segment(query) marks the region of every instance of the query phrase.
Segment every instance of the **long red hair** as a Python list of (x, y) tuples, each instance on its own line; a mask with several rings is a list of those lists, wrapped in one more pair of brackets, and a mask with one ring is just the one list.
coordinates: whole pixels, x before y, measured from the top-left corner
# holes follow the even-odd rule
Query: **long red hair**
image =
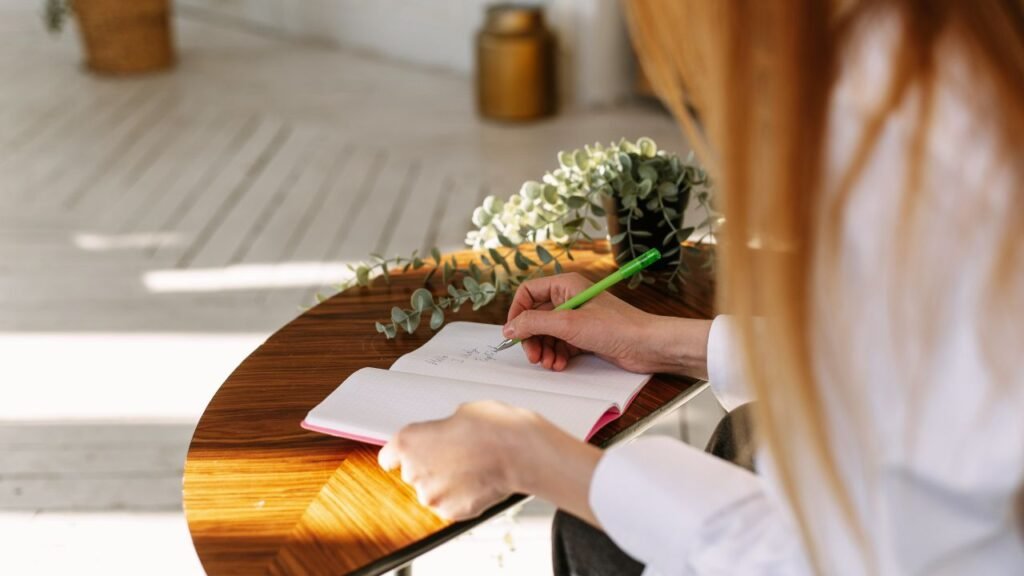
[[(829, 429), (823, 420), (822, 395), (812, 372), (812, 277), (816, 274), (814, 250), (838, 250), (840, 225), (848, 196), (872, 152), (883, 126), (913, 90), (919, 95), (918, 122), (910, 144), (904, 211), (912, 220), (920, 181), (920, 155), (927, 137), (937, 59), (942, 45), (953, 45), (970, 62), (978, 92), (976, 117), (990, 121), (1006, 162), (1023, 183), (1024, 117), (1024, 9), (1020, 0), (838, 0), (774, 0), (767, 2), (736, 0), (626, 0), (633, 41), (647, 76), (717, 180), (719, 205), (727, 219), (720, 244), (719, 308), (740, 317), (750, 379), (758, 398), (757, 431), (771, 453), (806, 540), (813, 563), (817, 548), (801, 493), (808, 485), (796, 470), (798, 438), (810, 442), (812, 456), (856, 535), (860, 533), (849, 496), (829, 449)], [(881, 15), (894, 17), (901, 26), (900, 42), (893, 58), (889, 89), (868, 123), (832, 194), (826, 194), (824, 157), (829, 107), (843, 52), (859, 31)], [(995, 303), (1013, 300), (1007, 292), (1024, 285), (1024, 192), (1014, 196), (992, 277), (987, 279)], [(985, 334), (1022, 338), (1021, 310), (989, 314)], [(753, 317), (765, 318), (767, 329), (754, 332)], [(913, 247), (902, 246), (904, 257), (909, 257)], [(1006, 366), (1015, 359), (996, 358)]]

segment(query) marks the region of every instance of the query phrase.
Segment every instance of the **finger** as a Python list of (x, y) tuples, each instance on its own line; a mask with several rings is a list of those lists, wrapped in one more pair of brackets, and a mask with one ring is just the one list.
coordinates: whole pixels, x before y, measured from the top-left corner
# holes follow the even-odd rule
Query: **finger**
[(386, 471), (391, 471), (398, 468), (400, 465), (400, 457), (393, 441), (384, 445), (378, 453), (378, 462), (381, 468)]
[(545, 369), (552, 369), (555, 357), (554, 344), (554, 339), (549, 336), (545, 336), (543, 339), (543, 353), (542, 364)]
[(403, 466), (402, 465), (400, 474), (402, 481), (409, 485), (413, 485), (416, 483), (419, 476), (414, 466), (407, 464)]
[(530, 338), (522, 341), (523, 348), (528, 360), (532, 364), (536, 364), (541, 361), (543, 347), (539, 338)]
[(579, 314), (574, 311), (542, 310), (528, 310), (521, 313), (504, 326), (503, 333), (507, 338), (518, 338), (524, 340), (536, 335), (552, 336), (562, 340), (573, 341), (578, 333)]
[(565, 369), (570, 358), (567, 346), (563, 341), (559, 340), (555, 342), (554, 350), (555, 348), (555, 357), (552, 368), (556, 371), (561, 371)]
[(417, 486), (416, 489), (418, 502), (425, 507), (435, 509), (442, 501), (441, 495), (434, 489), (428, 486)]
[[(546, 311), (554, 309), (555, 305), (551, 302), (547, 302), (538, 305), (534, 310)], [(509, 338), (516, 338), (512, 334), (509, 322), (507, 321), (502, 330), (504, 337)]]
[(577, 274), (572, 273), (531, 279), (520, 285), (515, 294), (506, 321), (510, 321), (525, 311), (534, 309), (542, 304), (551, 302), (555, 306), (562, 303), (574, 294), (588, 286), (589, 282)]

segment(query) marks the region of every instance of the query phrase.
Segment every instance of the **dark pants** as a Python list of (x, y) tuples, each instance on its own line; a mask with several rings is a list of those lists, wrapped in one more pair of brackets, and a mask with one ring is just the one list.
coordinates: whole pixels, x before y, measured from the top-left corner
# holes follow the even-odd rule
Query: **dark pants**
[[(560, 511), (555, 514), (552, 529), (553, 572), (557, 576), (625, 576), (642, 574), (644, 566), (619, 549), (606, 534), (572, 515)], [(753, 471), (753, 449), (750, 412), (752, 406), (744, 405), (726, 415), (717, 426), (706, 447), (707, 452)]]

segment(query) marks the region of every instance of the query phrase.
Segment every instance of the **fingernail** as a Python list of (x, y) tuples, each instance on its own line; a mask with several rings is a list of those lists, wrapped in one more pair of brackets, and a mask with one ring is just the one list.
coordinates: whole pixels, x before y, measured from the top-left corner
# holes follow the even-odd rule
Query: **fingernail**
[(514, 338), (515, 334), (515, 330), (511, 323), (506, 323), (503, 327), (502, 331), (503, 335), (507, 338)]
[(386, 471), (390, 471), (398, 467), (395, 456), (389, 444), (381, 448), (378, 454), (378, 463), (381, 468)]

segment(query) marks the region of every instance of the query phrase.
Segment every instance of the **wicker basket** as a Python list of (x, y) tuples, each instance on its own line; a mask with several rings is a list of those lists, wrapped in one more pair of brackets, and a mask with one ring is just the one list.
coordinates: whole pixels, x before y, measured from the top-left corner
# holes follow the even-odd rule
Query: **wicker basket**
[(170, 18), (169, 0), (73, 0), (73, 7), (87, 57), (87, 66), (95, 72), (107, 74), (133, 74), (167, 69), (173, 66), (175, 59)]

